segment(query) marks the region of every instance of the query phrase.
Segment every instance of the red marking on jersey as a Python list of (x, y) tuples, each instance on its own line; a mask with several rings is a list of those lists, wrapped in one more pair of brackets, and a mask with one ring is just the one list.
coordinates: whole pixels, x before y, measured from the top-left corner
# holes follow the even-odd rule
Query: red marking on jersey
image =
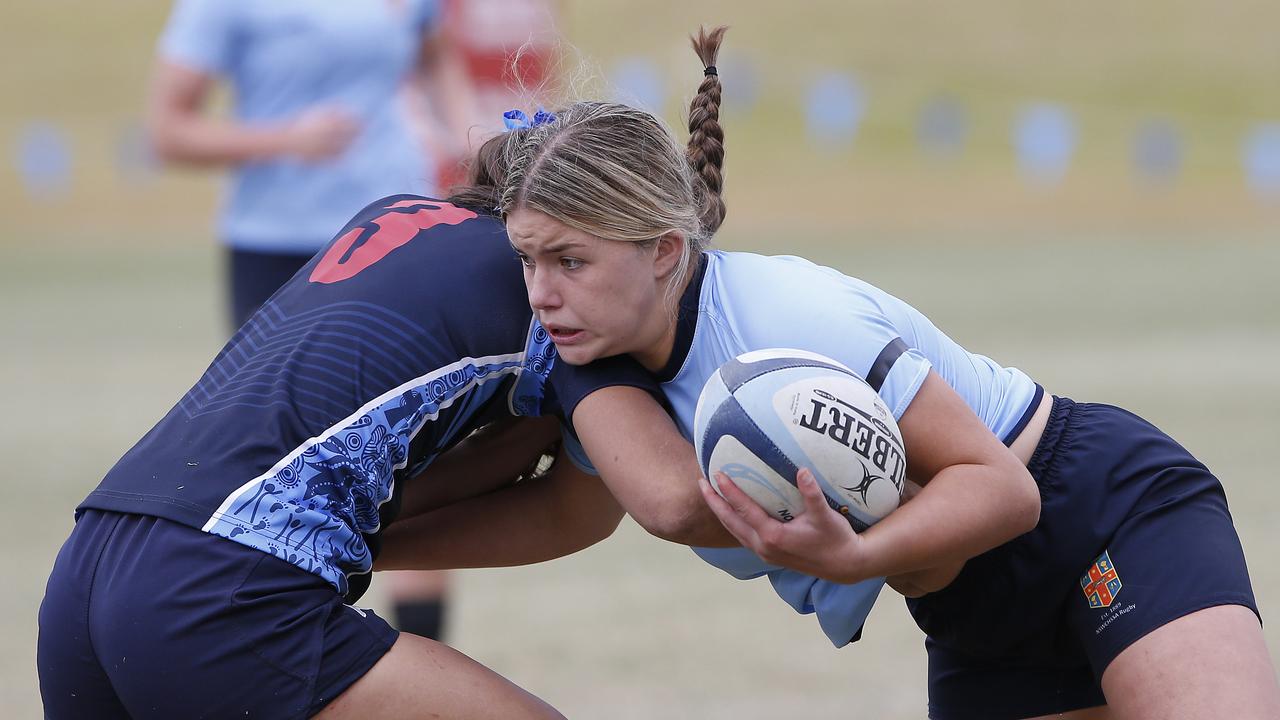
[[(421, 200), (401, 200), (389, 205), (387, 209), (392, 209), (418, 207), (437, 206), (445, 208), (459, 209), (445, 202), (429, 202)], [(476, 216), (472, 213), (471, 217)]]
[[(349, 279), (380, 260), (395, 249), (409, 242), (420, 232), (440, 224), (455, 225), (476, 217), (476, 213), (447, 203), (416, 200), (402, 200), (388, 207), (385, 213), (350, 230), (333, 243), (310, 275), (310, 282), (334, 283)], [(406, 208), (420, 208), (415, 212), (405, 212)]]

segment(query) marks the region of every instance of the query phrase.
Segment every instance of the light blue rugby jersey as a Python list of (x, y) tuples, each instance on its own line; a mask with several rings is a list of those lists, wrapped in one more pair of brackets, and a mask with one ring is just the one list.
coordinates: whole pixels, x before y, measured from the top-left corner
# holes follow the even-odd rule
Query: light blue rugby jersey
[[(906, 410), (932, 367), (954, 389), (997, 436), (1008, 443), (1022, 428), (1040, 389), (1020, 370), (1001, 367), (990, 359), (964, 350), (908, 304), (869, 284), (798, 257), (712, 251), (705, 254), (704, 262), (682, 298), (680, 325), (671, 360), (659, 378), (682, 433), (691, 438), (697, 400), (706, 381), (724, 363), (742, 353), (771, 348), (795, 348), (819, 353), (840, 361), (869, 380), (898, 420)], [(815, 613), (822, 629), (837, 647), (855, 640), (885, 580), (878, 578), (851, 585), (837, 584), (770, 565), (745, 548), (718, 549), (693, 548), (701, 558), (740, 579), (768, 576), (776, 592), (799, 613)]]
[(430, 194), (433, 182), (427, 155), (413, 132), (397, 92), (416, 61), (427, 28), (437, 19), (438, 3), (434, 0), (345, 0), (339, 3), (304, 0), (177, 0), (159, 42), (159, 54), (169, 61), (228, 80), (233, 90), (234, 118), (247, 124), (277, 124), (315, 107), (336, 107), (352, 115), (361, 129), (344, 153), (317, 164), (286, 157), (244, 164), (234, 171), (222, 205), (219, 223), (220, 239), (235, 248), (263, 252), (316, 252), (354, 213), (378, 198), (399, 193)]

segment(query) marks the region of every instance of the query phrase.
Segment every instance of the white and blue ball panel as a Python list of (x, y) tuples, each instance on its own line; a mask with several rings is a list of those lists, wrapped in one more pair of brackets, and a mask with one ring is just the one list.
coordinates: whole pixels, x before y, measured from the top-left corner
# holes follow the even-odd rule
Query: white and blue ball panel
[(758, 350), (744, 353), (722, 365), (719, 372), (726, 387), (730, 392), (734, 392), (747, 382), (762, 375), (775, 371), (789, 368), (808, 367), (824, 368), (844, 373), (855, 374), (853, 370), (830, 358), (808, 351), (787, 348)]
[(734, 396), (730, 395), (710, 412), (705, 429), (697, 438), (696, 448), (701, 466), (714, 486), (719, 489), (714, 473), (717, 468), (730, 477), (746, 494), (776, 517), (787, 522), (802, 512), (803, 500), (795, 486), (798, 466), (789, 455), (775, 444), (768, 433), (762, 430)]
[[(801, 427), (809, 406), (799, 406), (817, 383), (856, 402), (881, 401), (852, 372), (821, 356), (789, 350), (753, 352), (726, 363), (707, 383), (695, 414), (695, 445), (701, 465), (715, 485), (713, 467), (729, 475), (752, 499), (781, 520), (788, 521), (803, 512), (803, 499), (795, 485), (799, 467), (810, 467), (830, 506), (847, 517), (856, 530), (864, 529), (896, 507), (901, 486), (902, 456), (900, 443), (882, 420), (876, 442), (897, 444), (897, 477), (873, 477), (864, 470), (857, 479), (849, 471), (864, 464), (849, 454), (848, 437), (842, 445), (834, 428), (828, 439), (824, 428)], [(828, 474), (835, 471), (844, 485)]]
[[(800, 350), (782, 349), (745, 353), (725, 363), (708, 381), (701, 394), (695, 414), (694, 427), (706, 429), (695, 436), (695, 448), (701, 466), (711, 482), (719, 490), (712, 467), (726, 474), (752, 499), (781, 520), (788, 521), (803, 512), (803, 499), (796, 486), (796, 477), (800, 467), (793, 459), (803, 461), (808, 468), (814, 466), (787, 432), (778, 432), (779, 426), (772, 413), (764, 413), (755, 420), (734, 395), (750, 381), (772, 373), (799, 371), (779, 376), (782, 380), (811, 377), (815, 368), (841, 373), (852, 372), (827, 358)], [(840, 506), (828, 495), (827, 500), (834, 510)]]

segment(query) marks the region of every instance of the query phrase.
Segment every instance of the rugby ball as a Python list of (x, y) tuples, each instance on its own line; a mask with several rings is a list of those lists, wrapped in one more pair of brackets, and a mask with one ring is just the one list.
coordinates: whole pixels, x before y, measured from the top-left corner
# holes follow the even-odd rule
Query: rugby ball
[(804, 501), (795, 483), (799, 468), (810, 468), (831, 507), (846, 517), (855, 530), (864, 530), (899, 506), (904, 484), (906, 460), (902, 438), (894, 418), (879, 395), (861, 377), (837, 361), (817, 354), (793, 349), (771, 349), (745, 353), (723, 364), (707, 381), (699, 397), (694, 420), (694, 444), (702, 469), (720, 493), (714, 474), (721, 471), (758, 504), (781, 521), (788, 521), (804, 513)]

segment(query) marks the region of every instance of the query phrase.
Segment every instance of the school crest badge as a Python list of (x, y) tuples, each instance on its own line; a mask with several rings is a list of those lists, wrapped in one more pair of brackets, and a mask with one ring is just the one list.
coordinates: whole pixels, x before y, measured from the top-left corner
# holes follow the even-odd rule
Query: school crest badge
[(1122, 587), (1117, 571), (1109, 557), (1109, 551), (1104, 551), (1080, 579), (1080, 584), (1091, 608), (1104, 608), (1109, 607)]

